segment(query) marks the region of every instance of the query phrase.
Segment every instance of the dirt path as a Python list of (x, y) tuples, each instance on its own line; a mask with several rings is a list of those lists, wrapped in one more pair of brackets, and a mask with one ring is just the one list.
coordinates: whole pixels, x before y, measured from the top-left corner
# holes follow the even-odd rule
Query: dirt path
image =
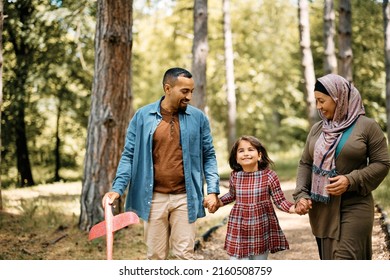
[[(3, 198), (6, 208), (6, 212), (0, 212), (0, 259), (71, 259), (105, 259), (104, 239), (93, 242), (87, 241), (87, 233), (79, 231), (76, 226), (80, 210), (80, 203), (81, 183), (59, 183), (57, 184), (36, 186), (36, 187), (3, 191)], [(308, 217), (285, 213), (279, 210), (275, 210), (282, 228), (290, 244), (290, 250), (268, 255), (270, 260), (318, 260), (316, 245), (309, 226)], [(198, 259), (220, 260), (229, 259), (223, 248), (226, 231), (226, 223), (222, 225), (210, 235), (207, 241), (203, 241), (203, 236), (206, 231), (222, 222), (228, 216), (232, 206), (228, 205), (219, 209), (215, 214), (209, 214), (204, 218), (198, 220), (198, 247), (195, 253)], [(142, 240), (142, 224), (121, 231), (116, 237), (116, 248), (123, 248), (115, 251), (115, 259), (144, 259), (146, 248)], [(373, 232), (373, 260), (390, 260), (390, 255), (386, 248), (385, 235), (381, 229), (379, 219), (380, 215), (376, 214)], [(293, 183), (284, 182), (282, 187), (287, 199), (292, 200)], [(36, 209), (48, 210), (43, 219), (37, 219)], [(227, 192), (227, 187), (221, 187), (221, 193)], [(19, 216), (21, 210), (30, 215)], [(57, 210), (61, 210), (61, 216), (54, 215)], [(44, 224), (39, 226), (41, 220)], [(56, 219), (60, 220), (55, 223)]]
[[(311, 231), (307, 215), (301, 216), (294, 214), (289, 214), (276, 209), (276, 213), (282, 228), (290, 245), (290, 250), (288, 250), (269, 255), (268, 259), (273, 260), (319, 260), (316, 243)], [(203, 259), (227, 259), (229, 258), (223, 249), (224, 240), (226, 232), (226, 225), (220, 227), (215, 231), (207, 242), (202, 241), (200, 248), (197, 252), (198, 258)], [(390, 254), (386, 247), (386, 237), (380, 226), (380, 214), (376, 212), (373, 233), (373, 260), (390, 260)], [(205, 220), (211, 220), (217, 223), (229, 215), (231, 207), (229, 205), (219, 209), (215, 214), (207, 214)], [(283, 182), (282, 188), (288, 200), (293, 201), (292, 194), (294, 186), (294, 182)], [(227, 188), (221, 188), (222, 193), (226, 192)]]

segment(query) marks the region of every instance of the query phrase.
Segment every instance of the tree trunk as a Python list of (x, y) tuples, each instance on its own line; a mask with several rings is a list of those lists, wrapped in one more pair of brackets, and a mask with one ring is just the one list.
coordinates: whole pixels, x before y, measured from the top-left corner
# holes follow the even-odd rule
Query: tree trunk
[(350, 0), (340, 0), (339, 9), (339, 27), (338, 31), (339, 35), (339, 61), (338, 65), (339, 69), (338, 70), (339, 74), (349, 81), (353, 81), (353, 75), (352, 66), (353, 62), (352, 41), (351, 13), (351, 5)]
[(55, 154), (55, 164), (54, 181), (57, 182), (61, 180), (61, 178), (59, 172), (61, 165), (61, 159), (60, 161), (61, 156), (60, 149), (61, 145), (60, 132), (59, 134), (60, 128), (60, 122), (62, 110), (62, 104), (61, 106), (62, 98), (62, 93), (60, 89), (57, 107), (56, 129), (55, 134), (56, 142), (54, 154)]
[(335, 51), (335, 44), (334, 40), (335, 30), (335, 18), (334, 5), (333, 0), (325, 0), (324, 7), (324, 55), (325, 53), (324, 62), (324, 73), (327, 74), (331, 73), (336, 74), (337, 72), (337, 59)]
[(227, 148), (229, 152), (234, 143), (236, 139), (236, 100), (235, 89), (234, 66), (234, 59), (232, 37), (231, 27), (230, 6), (230, 0), (223, 0), (223, 20), (224, 38), (225, 60), (226, 82), (227, 101), (228, 107), (228, 137)]
[[(2, 120), (1, 116), (3, 99), (3, 84), (2, 82), (3, 78), (2, 74), (3, 68), (3, 46), (2, 42), (3, 24), (4, 17), (3, 0), (0, 0), (0, 147), (2, 147), (1, 140), (1, 124)], [(2, 193), (2, 184), (1, 178), (2, 172), (0, 171), (0, 211), (3, 210)], [(1, 158), (2, 160), (1, 153), (1, 149), (0, 152), (0, 168), (1, 166)]]
[[(18, 8), (16, 17), (21, 25), (21, 34), (17, 34), (14, 27), (7, 22), (6, 26), (9, 36), (9, 41), (13, 44), (13, 48), (15, 53), (17, 67), (14, 68), (15, 76), (16, 77), (13, 83), (13, 97), (11, 109), (13, 114), (13, 123), (15, 135), (17, 168), (19, 176), (19, 184), (21, 187), (26, 186), (31, 186), (35, 184), (32, 175), (27, 142), (25, 117), (26, 97), (26, 86), (30, 68), (33, 63), (35, 49), (30, 40), (25, 39), (29, 31), (34, 11), (31, 1), (22, 1)], [(21, 36), (24, 38), (17, 38)]]
[(314, 95), (315, 76), (313, 58), (311, 48), (310, 30), (309, 15), (309, 7), (308, 0), (298, 0), (298, 9), (300, 42), (300, 46), (302, 58), (301, 64), (303, 68), (304, 87), (305, 101), (306, 99), (308, 119), (310, 127), (317, 121), (318, 117)]
[[(24, 83), (27, 81), (21, 77), (20, 84), (19, 88), (22, 94), (16, 109), (16, 124), (15, 128), (16, 134), (16, 143), (17, 163), (17, 167), (19, 175), (20, 180), (19, 185), (22, 187), (27, 186), (31, 186), (35, 185), (32, 175), (28, 149), (26, 133), (25, 114), (25, 103), (24, 98), (25, 94)], [(27, 73), (25, 73), (23, 77), (27, 78)]]
[(386, 84), (386, 107), (387, 127), (387, 137), (389, 141), (390, 139), (390, 7), (389, 2), (388, 0), (384, 0), (383, 3), (383, 7), (384, 29), (384, 38), (385, 58), (385, 62)]
[(206, 70), (207, 66), (208, 44), (208, 17), (207, 0), (194, 0), (194, 35), (192, 53), (193, 57), (192, 64), (192, 72), (195, 83), (195, 88), (194, 93), (192, 100), (192, 104), (203, 111), (206, 111), (206, 98), (207, 94), (206, 87)]
[(101, 200), (104, 194), (110, 190), (116, 171), (117, 166), (123, 149), (126, 131), (132, 113), (131, 106), (132, 102), (131, 85), (131, 62), (132, 40), (132, 0), (97, 0), (97, 24), (95, 38), (95, 66), (92, 90), (91, 110), (89, 118), (86, 152), (84, 167), (84, 177), (82, 182), (81, 211), (79, 222), (79, 228), (87, 231), (95, 224), (104, 219), (104, 215)]

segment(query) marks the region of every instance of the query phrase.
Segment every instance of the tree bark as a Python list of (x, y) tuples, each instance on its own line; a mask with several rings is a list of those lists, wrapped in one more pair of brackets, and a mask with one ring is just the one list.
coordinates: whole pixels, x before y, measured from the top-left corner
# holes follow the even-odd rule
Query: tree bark
[[(1, 140), (1, 123), (2, 119), (1, 116), (3, 100), (3, 81), (2, 83), (3, 77), (3, 46), (2, 42), (3, 24), (4, 17), (3, 0), (0, 0), (0, 147), (2, 147)], [(3, 210), (2, 191), (2, 184), (1, 177), (2, 173), (1, 171), (2, 169), (0, 168), (0, 211)], [(2, 160), (1, 153), (1, 149), (0, 152), (0, 165), (1, 167), (1, 158)]]
[(298, 0), (298, 9), (300, 42), (300, 46), (302, 58), (301, 64), (303, 68), (304, 88), (304, 93), (307, 106), (307, 111), (309, 123), (310, 127), (317, 121), (318, 117), (314, 95), (315, 75), (313, 59), (311, 48), (310, 30), (309, 15), (309, 5), (307, 0)]
[(384, 0), (383, 3), (383, 8), (384, 30), (384, 46), (385, 62), (386, 84), (386, 107), (387, 127), (387, 138), (390, 139), (390, 7), (389, 2), (388, 0)]
[[(98, 0), (97, 23), (95, 38), (95, 66), (92, 90), (91, 112), (89, 117), (86, 153), (84, 165), (84, 177), (82, 182), (81, 211), (79, 222), (79, 229), (88, 230), (95, 224), (104, 219), (104, 213), (101, 200), (105, 192), (109, 191), (116, 172), (117, 166), (123, 149), (126, 131), (132, 113), (131, 74), (132, 28), (132, 0)], [(119, 201), (119, 206), (123, 205)]]
[(335, 19), (334, 4), (333, 0), (325, 0), (324, 3), (324, 55), (325, 53), (324, 62), (324, 71), (326, 75), (330, 73), (337, 74), (337, 59), (335, 51), (335, 44), (334, 40), (335, 30)]
[(223, 0), (223, 20), (224, 38), (225, 60), (226, 82), (227, 101), (228, 107), (228, 136), (227, 149), (229, 152), (236, 139), (236, 98), (235, 89), (234, 66), (234, 60), (233, 47), (231, 26), (230, 7), (230, 0)]
[(61, 156), (60, 149), (61, 145), (60, 130), (60, 122), (62, 111), (62, 103), (61, 105), (62, 97), (63, 94), (60, 89), (57, 107), (56, 126), (55, 136), (56, 140), (54, 155), (55, 153), (55, 164), (54, 177), (54, 181), (57, 182), (61, 180), (60, 174), (59, 173), (61, 166)]
[[(16, 132), (16, 139), (17, 161), (17, 167), (19, 175), (20, 180), (19, 185), (22, 187), (35, 185), (32, 174), (27, 142), (26, 130), (25, 117), (25, 103), (24, 98), (25, 94), (25, 90), (23, 84), (27, 81), (21, 77), (20, 82), (21, 82), (19, 87), (22, 91), (22, 97), (17, 105), (16, 112), (16, 124), (15, 128)], [(27, 73), (25, 73), (23, 77), (27, 78)], [(27, 68), (28, 66), (24, 67)]]
[(25, 116), (26, 98), (27, 94), (26, 90), (26, 86), (30, 68), (33, 63), (35, 49), (31, 42), (27, 37), (32, 24), (31, 20), (35, 12), (31, 1), (22, 1), (19, 6), (16, 13), (17, 20), (21, 26), (21, 33), (17, 33), (16, 29), (7, 22), (6, 26), (9, 36), (9, 41), (12, 43), (16, 58), (16, 66), (14, 70), (16, 79), (13, 82), (13, 103), (10, 107), (14, 115), (13, 123), (15, 136), (17, 166), (19, 178), (19, 187), (30, 186), (35, 184), (32, 174), (27, 141), (26, 130)]
[(200, 109), (205, 112), (206, 110), (206, 100), (207, 96), (206, 79), (207, 62), (208, 50), (208, 17), (207, 0), (194, 0), (194, 35), (192, 53), (193, 57), (192, 62), (192, 72), (195, 83), (195, 88), (194, 93), (192, 100), (192, 104), (196, 107)]
[(338, 70), (339, 74), (349, 81), (353, 82), (353, 61), (352, 42), (351, 9), (351, 5), (350, 0), (340, 0), (339, 7), (339, 27), (338, 31), (339, 37), (339, 61), (338, 65), (339, 69)]

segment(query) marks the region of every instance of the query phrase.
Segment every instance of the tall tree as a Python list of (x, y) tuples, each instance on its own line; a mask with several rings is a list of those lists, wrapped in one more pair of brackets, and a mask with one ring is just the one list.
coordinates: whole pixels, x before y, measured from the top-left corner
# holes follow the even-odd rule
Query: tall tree
[(353, 81), (353, 62), (352, 39), (352, 34), (351, 11), (351, 5), (350, 0), (340, 0), (339, 5), (339, 25), (338, 29), (339, 47), (339, 54), (338, 73), (349, 81)]
[(328, 74), (329, 73), (337, 73), (337, 59), (335, 49), (334, 34), (335, 36), (335, 23), (334, 0), (325, 0), (324, 3), (324, 61), (324, 73)]
[(25, 0), (14, 3), (6, 2), (8, 7), (15, 4), (17, 8), (5, 10), (6, 14), (12, 19), (13, 24), (8, 20), (4, 22), (4, 26), (7, 31), (10, 41), (13, 46), (14, 54), (16, 58), (16, 67), (13, 68), (14, 74), (14, 78), (11, 83), (13, 88), (12, 95), (12, 104), (9, 109), (14, 116), (12, 120), (13, 132), (15, 137), (16, 149), (17, 168), (19, 175), (19, 186), (31, 186), (35, 184), (33, 178), (31, 167), (27, 142), (26, 125), (26, 105), (28, 96), (27, 91), (27, 82), (33, 63), (35, 55), (38, 51), (38, 47), (29, 36), (33, 31), (36, 12), (33, 0)]
[(231, 25), (230, 8), (230, 0), (223, 0), (223, 23), (224, 39), (225, 61), (226, 85), (228, 112), (227, 132), (228, 130), (228, 139), (227, 143), (228, 145), (227, 149), (230, 150), (236, 138), (236, 96), (235, 89), (234, 66), (234, 59), (232, 37)]
[(390, 7), (389, 2), (388, 0), (384, 0), (383, 2), (383, 6), (384, 30), (384, 37), (385, 61), (386, 83), (386, 89), (385, 87), (386, 95), (386, 108), (387, 130), (387, 138), (390, 139)]
[[(3, 7), (3, 0), (0, 0), (0, 125), (1, 123), (1, 117), (3, 98), (3, 90), (2, 92), (3, 84), (2, 82), (3, 78), (2, 72), (3, 68), (3, 47), (2, 40), (3, 22), (4, 18)], [(1, 178), (2, 173), (0, 170), (0, 211), (3, 210), (2, 194), (1, 189), (2, 191)], [(1, 124), (0, 127), (0, 166), (1, 164), (1, 146), (2, 148), (1, 141)]]
[(126, 130), (132, 112), (131, 108), (132, 102), (131, 83), (132, 29), (132, 0), (98, 0), (97, 22), (95, 38), (95, 69), (92, 90), (92, 101), (88, 127), (87, 143), (84, 167), (84, 177), (82, 182), (81, 211), (79, 222), (79, 229), (88, 230), (95, 224), (103, 219), (102, 196), (110, 189), (123, 148)]
[(192, 73), (194, 77), (195, 85), (195, 94), (193, 95), (192, 104), (203, 111), (205, 111), (206, 107), (206, 99), (207, 95), (206, 80), (207, 60), (208, 50), (208, 4), (207, 0), (194, 0), (194, 11), (193, 15), (194, 21), (194, 34), (192, 52)]
[(314, 95), (315, 75), (312, 52), (311, 49), (310, 26), (309, 15), (309, 5), (308, 0), (299, 0), (298, 3), (299, 30), (300, 32), (300, 45), (302, 60), (301, 64), (303, 68), (304, 87), (304, 91), (307, 107), (308, 118), (310, 127), (316, 122), (318, 116), (316, 106)]

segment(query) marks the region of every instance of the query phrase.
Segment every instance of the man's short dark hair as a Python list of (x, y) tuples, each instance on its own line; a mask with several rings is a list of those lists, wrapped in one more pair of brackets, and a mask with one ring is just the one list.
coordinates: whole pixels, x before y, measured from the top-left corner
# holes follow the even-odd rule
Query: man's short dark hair
[(175, 67), (173, 68), (171, 68), (166, 71), (163, 78), (163, 86), (168, 83), (168, 84), (173, 85), (179, 76), (182, 76), (188, 78), (192, 78), (192, 74), (187, 70), (183, 68)]

